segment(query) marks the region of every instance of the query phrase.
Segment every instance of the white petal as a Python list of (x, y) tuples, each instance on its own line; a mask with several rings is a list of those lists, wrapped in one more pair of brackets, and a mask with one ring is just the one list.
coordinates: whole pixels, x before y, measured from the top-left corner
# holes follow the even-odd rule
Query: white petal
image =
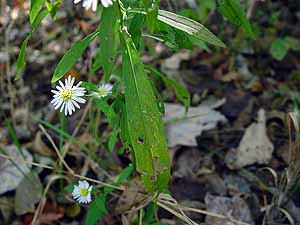
[(65, 89), (65, 87), (63, 83), (59, 80), (59, 83), (62, 88)]
[(56, 110), (62, 105), (63, 101), (61, 100), (60, 99), (55, 107), (55, 111)]
[(74, 84), (75, 80), (74, 76), (71, 81), (70, 86), (71, 88)]
[(70, 104), (72, 103), (70, 101), (65, 104), (67, 104), (66, 107), (68, 111), (69, 115), (72, 115), (72, 109)]
[(107, 6), (112, 5), (112, 1), (110, 0), (101, 0), (101, 4), (102, 3), (104, 7), (109, 7)]
[(76, 106), (79, 110), (80, 109), (80, 105), (75, 101), (73, 99), (71, 100), (73, 104), (74, 106), (75, 104), (75, 108)]
[(52, 90), (50, 91), (54, 94), (60, 94), (60, 92), (56, 90)]
[(66, 103), (65, 106), (64, 113), (66, 117), (68, 114), (68, 105)]
[(99, 0), (95, 0), (93, 1), (92, 10), (95, 11), (97, 10), (97, 1)]
[(61, 107), (60, 112), (62, 112), (64, 108), (66, 103), (64, 101)]
[(81, 81), (74, 87), (80, 87), (80, 86), (82, 83), (82, 81)]
[(60, 91), (63, 91), (64, 89), (62, 87), (58, 86), (55, 87)]
[(80, 97), (74, 96), (73, 99), (74, 100), (80, 103), (84, 104), (86, 101), (86, 100)]
[(89, 185), (89, 183), (88, 182), (84, 180), (83, 183), (83, 187), (87, 189), (88, 189)]

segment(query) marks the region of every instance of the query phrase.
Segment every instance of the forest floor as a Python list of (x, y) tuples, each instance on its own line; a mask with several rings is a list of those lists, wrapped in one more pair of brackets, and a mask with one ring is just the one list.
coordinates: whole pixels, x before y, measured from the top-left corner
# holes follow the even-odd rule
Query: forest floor
[[(299, 120), (300, 91), (300, 3), (296, 1), (258, 1), (252, 10), (248, 10), (250, 20), (258, 35), (254, 41), (240, 29), (224, 20), (217, 10), (210, 11), (204, 24), (226, 43), (227, 49), (217, 49), (208, 45), (207, 51), (193, 46), (191, 50), (170, 51), (163, 43), (146, 40), (145, 49), (142, 53), (144, 62), (156, 67), (170, 78), (175, 79), (188, 89), (192, 98), (187, 118), (174, 123), (174, 119), (184, 115), (184, 107), (179, 103), (173, 90), (162, 83), (157, 82), (162, 98), (166, 103), (165, 126), (172, 163), (172, 177), (169, 187), (170, 194), (182, 205), (226, 216), (222, 218), (188, 211), (187, 216), (199, 224), (213, 225), (238, 224), (233, 219), (250, 224), (300, 224), (300, 190), (297, 184), (288, 187), (287, 182), (297, 181), (300, 161), (299, 143), (295, 141), (298, 135), (293, 122)], [(80, 6), (74, 6), (71, 0), (64, 2), (55, 22), (47, 17), (32, 37), (27, 48), (26, 68), (19, 80), (15, 81), (16, 61), (21, 44), (30, 30), (28, 19), (29, 1), (8, 1), (2, 0), (0, 22), (0, 147), (12, 155), (23, 172), (37, 172), (36, 183), (48, 189), (39, 217), (40, 224), (84, 224), (87, 207), (79, 207), (64, 190), (65, 185), (79, 180), (71, 175), (65, 175), (66, 182), (61, 179), (62, 174), (39, 166), (30, 168), (20, 159), (19, 148), (23, 149), (26, 160), (54, 167), (58, 159), (51, 142), (38, 125), (42, 124), (59, 148), (69, 148), (65, 161), (78, 174), (109, 183), (131, 162), (130, 153), (117, 151), (121, 144), (117, 143), (114, 152), (108, 152), (107, 142), (111, 129), (102, 115), (94, 125), (92, 119), (95, 110), (89, 104), (67, 119), (54, 110), (51, 104), (51, 77), (58, 61), (75, 40), (79, 40), (95, 30), (98, 24), (97, 15), (90, 11), (84, 12)], [(35, 211), (40, 201), (36, 187), (27, 183), (11, 161), (0, 157), (0, 224), (30, 224), (36, 215)], [(120, 191), (110, 197), (106, 206), (109, 213), (104, 216), (99, 224), (137, 224), (137, 214), (126, 213), (141, 204), (141, 199), (135, 194)], [(69, 73), (78, 80), (88, 80), (98, 82), (102, 77), (101, 71), (94, 75), (90, 73), (91, 59), (96, 55), (94, 41), (80, 60)], [(198, 11), (183, 1), (170, 5), (161, 0), (162, 6), (167, 10), (179, 12), (197, 19)], [(178, 218), (160, 208), (157, 214), (161, 224), (182, 224)], [(84, 151), (85, 147), (92, 150), (98, 157), (97, 163)], [(134, 178), (129, 185), (132, 190), (139, 191), (139, 184)], [(68, 138), (61, 134), (60, 129), (69, 134)], [(101, 136), (95, 138), (94, 131)]]

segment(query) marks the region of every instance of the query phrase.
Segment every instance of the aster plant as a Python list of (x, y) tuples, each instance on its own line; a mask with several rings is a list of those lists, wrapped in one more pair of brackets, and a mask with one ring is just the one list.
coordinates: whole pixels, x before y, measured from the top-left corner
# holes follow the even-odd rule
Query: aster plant
[[(203, 25), (186, 17), (160, 9), (160, 0), (74, 0), (74, 7), (82, 6), (87, 10), (97, 11), (100, 16), (100, 26), (93, 32), (81, 40), (74, 43), (57, 64), (52, 77), (52, 83), (60, 82), (56, 86), (56, 90), (52, 90), (53, 96), (53, 109), (61, 110), (65, 115), (70, 116), (84, 104), (89, 98), (103, 112), (112, 128), (112, 134), (109, 142), (110, 150), (114, 150), (115, 143), (119, 138), (124, 148), (132, 154), (133, 166), (126, 170), (127, 178), (131, 172), (139, 176), (149, 194), (153, 195), (162, 192), (167, 189), (170, 178), (170, 159), (168, 151), (166, 138), (161, 117), (164, 112), (163, 104), (152, 79), (159, 79), (167, 85), (174, 89), (177, 97), (188, 109), (190, 102), (190, 96), (187, 90), (177, 82), (160, 73), (156, 68), (144, 64), (141, 59), (145, 39), (150, 39), (161, 42), (175, 51), (182, 48), (188, 48), (192, 49), (197, 46), (204, 46), (207, 50), (207, 44), (221, 48), (225, 47), (224, 43)], [(45, 0), (31, 1), (30, 19), (31, 30), (22, 45), (17, 64), (17, 80), (25, 66), (25, 52), (27, 44), (36, 29), (48, 14), (55, 20), (57, 11), (61, 5), (61, 0), (51, 1)], [(70, 76), (64, 82), (59, 81), (65, 77), (88, 47), (93, 40), (100, 41), (96, 56), (93, 58), (92, 69), (97, 75), (102, 74), (102, 81), (98, 84), (82, 81), (75, 85), (75, 79)], [(75, 200), (84, 203), (92, 202), (88, 215), (87, 224), (92, 225), (101, 217), (102, 213), (97, 213), (98, 205), (105, 204), (107, 193), (113, 190), (100, 190), (93, 196), (94, 189), (86, 181), (80, 181), (77, 185), (73, 185), (71, 191)], [(115, 80), (112, 75), (118, 71), (122, 71)], [(116, 60), (120, 55), (121, 63)], [(102, 193), (99, 198), (98, 192)]]

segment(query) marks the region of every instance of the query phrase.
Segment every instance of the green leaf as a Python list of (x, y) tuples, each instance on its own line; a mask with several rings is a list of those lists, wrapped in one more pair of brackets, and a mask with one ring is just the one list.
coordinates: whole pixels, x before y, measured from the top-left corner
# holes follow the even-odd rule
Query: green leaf
[(157, 108), (158, 106), (159, 111), (161, 114), (165, 114), (165, 111), (164, 102), (159, 92), (156, 87), (154, 82), (150, 80), (151, 81), (151, 85), (155, 96), (156, 98)]
[(287, 48), (295, 51), (299, 51), (300, 49), (300, 40), (298, 40), (294, 38), (288, 36), (284, 38), (284, 40), (286, 44)]
[(199, 39), (192, 37), (194, 36), (189, 36), (189, 40), (195, 45), (199, 48), (207, 51), (208, 52), (210, 51), (206, 43), (203, 41)]
[(151, 2), (151, 6), (148, 10), (147, 17), (147, 21), (148, 27), (149, 27), (151, 32), (155, 32), (154, 31), (156, 27), (157, 18), (159, 9), (160, 1), (161, 0), (152, 0)]
[(110, 125), (113, 126), (115, 121), (118, 116), (115, 112), (112, 106), (108, 104), (106, 99), (104, 98), (98, 99), (98, 97), (95, 101), (100, 111), (104, 113)]
[(93, 202), (88, 210), (85, 224), (88, 225), (92, 225), (96, 224), (97, 220), (98, 222), (104, 214), (108, 214), (105, 204), (106, 202), (106, 195), (103, 195), (99, 197), (97, 196)]
[(51, 82), (53, 83), (57, 81), (63, 77), (67, 72), (71, 70), (71, 69), (81, 56), (84, 52), (90, 43), (91, 41), (95, 39), (99, 33), (99, 30), (96, 30), (96, 31), (92, 33), (86, 37), (82, 40), (75, 42), (62, 58), (56, 67)]
[(86, 90), (91, 91), (98, 91), (98, 86), (90, 82), (82, 82), (81, 86), (85, 88)]
[(74, 188), (74, 184), (69, 184), (71, 185), (68, 185), (65, 187), (64, 188), (65, 191), (71, 193), (73, 192)]
[(17, 63), (16, 75), (15, 80), (18, 80), (22, 71), (24, 70), (26, 63), (26, 50), (28, 43), (34, 32), (41, 22), (46, 16), (48, 13), (48, 11), (47, 10), (43, 10), (35, 19), (31, 25), (31, 30), (24, 41), (23, 42), (18, 56)]
[(288, 49), (286, 45), (286, 42), (282, 39), (275, 39), (277, 40), (273, 41), (271, 47), (270, 52), (273, 58), (275, 58), (275, 59), (280, 61), (283, 60), (286, 55), (288, 51)]
[(244, 9), (240, 2), (240, 0), (218, 0), (218, 4), (220, 12), (222, 13), (224, 17), (225, 17), (232, 23), (237, 25), (238, 26), (242, 26), (245, 31), (249, 36), (253, 38), (255, 37), (253, 32), (249, 21), (247, 17)]
[(137, 49), (140, 49), (141, 42), (142, 30), (144, 26), (145, 22), (145, 15), (141, 14), (135, 14), (130, 24), (129, 28), (129, 32), (131, 35), (133, 39), (135, 45)]
[(213, 33), (209, 31), (206, 27), (199, 23), (186, 17), (175, 14), (174, 13), (162, 10), (159, 10), (158, 15), (158, 20), (159, 20), (175, 28), (185, 32), (201, 40), (216, 46), (221, 47), (226, 47), (224, 43), (216, 37)]
[(127, 119), (126, 110), (126, 106), (124, 103), (122, 106), (122, 111), (120, 125), (120, 138), (123, 144), (124, 145), (128, 145), (130, 141), (129, 140), (129, 133)]
[(114, 129), (110, 134), (110, 137), (108, 143), (108, 148), (110, 152), (113, 152), (115, 145), (118, 139), (117, 139), (119, 131), (118, 129)]
[[(122, 170), (122, 171), (118, 176), (115, 182), (114, 183), (115, 186), (119, 186), (122, 183), (131, 175), (133, 171), (133, 167), (131, 165), (129, 166)], [(110, 187), (105, 187), (104, 190), (104, 194), (106, 195), (112, 192), (114, 189)]]
[(30, 23), (32, 24), (36, 18), (40, 11), (45, 0), (31, 0), (30, 14), (29, 15), (30, 19)]
[(16, 78), (15, 78), (16, 80), (20, 78), (19, 77), (21, 73), (24, 69), (26, 64), (26, 50), (29, 39), (26, 38), (25, 41), (23, 41), (18, 57), (17, 61)]
[(141, 0), (141, 6), (146, 8), (147, 9), (151, 8), (152, 2), (152, 0)]
[(159, 191), (165, 188), (169, 182), (170, 174), (170, 161), (166, 143), (166, 139), (161, 119), (159, 110), (157, 106), (151, 84), (147, 77), (143, 64), (131, 38), (126, 29), (123, 28), (121, 41), (123, 66), (123, 75), (125, 90), (125, 98), (127, 122), (131, 146), (132, 146), (136, 164), (136, 169), (143, 181), (145, 186), (149, 192)]
[(182, 102), (185, 106), (186, 111), (187, 111), (190, 105), (191, 101), (191, 99), (189, 91), (187, 89), (177, 82), (164, 75), (154, 68), (149, 66), (147, 66), (145, 65), (146, 70), (147, 70), (160, 78), (164, 82), (166, 86), (169, 86), (173, 88), (178, 99), (178, 100)]
[(94, 71), (102, 67), (104, 71), (104, 76), (105, 82), (108, 82), (113, 69), (116, 56), (117, 56), (118, 38), (119, 23), (117, 21), (116, 11), (115, 8), (117, 4), (114, 4), (114, 6), (109, 7), (104, 10), (103, 11), (101, 19), (101, 24), (99, 37), (100, 39), (100, 47), (96, 57), (97, 57), (94, 66), (96, 65), (96, 67), (94, 67)]
[(51, 0), (46, 0), (45, 4), (49, 13), (50, 13), (52, 20), (55, 20), (56, 18), (58, 5), (60, 4), (62, 0), (57, 0), (54, 2), (49, 1)]
[(199, 7), (198, 6), (199, 10), (199, 18), (202, 23), (204, 23), (206, 20), (208, 16), (210, 11), (215, 10), (216, 6), (216, 0), (200, 0)]

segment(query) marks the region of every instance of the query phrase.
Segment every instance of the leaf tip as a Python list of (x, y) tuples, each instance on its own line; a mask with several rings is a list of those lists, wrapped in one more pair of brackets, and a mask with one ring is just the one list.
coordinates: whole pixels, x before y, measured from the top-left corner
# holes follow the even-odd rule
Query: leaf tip
[(51, 80), (51, 83), (56, 83), (58, 80), (54, 75)]

